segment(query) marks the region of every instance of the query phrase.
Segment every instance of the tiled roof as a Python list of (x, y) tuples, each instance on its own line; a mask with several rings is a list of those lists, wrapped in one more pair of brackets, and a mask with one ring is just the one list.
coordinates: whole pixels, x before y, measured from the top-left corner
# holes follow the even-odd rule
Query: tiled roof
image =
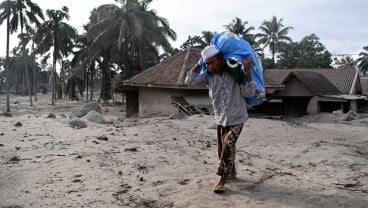
[(266, 87), (279, 87), (283, 86), (282, 81), (292, 72), (307, 72), (309, 71), (318, 73), (322, 75), (331, 83), (342, 93), (344, 94), (348, 94), (350, 90), (355, 74), (355, 69), (291, 69), (287, 70), (283, 69), (269, 69), (265, 71), (264, 76), (265, 82)]
[(282, 82), (291, 72), (292, 71), (288, 70), (270, 69), (264, 71), (264, 79), (265, 87), (284, 87), (284, 85), (282, 83)]
[(186, 72), (190, 70), (198, 61), (200, 58), (200, 49), (192, 48), (181, 52), (169, 58), (158, 64), (143, 72), (124, 82), (126, 84), (132, 85), (132, 86), (136, 85), (167, 86), (178, 86), (183, 84), (185, 78)]
[(362, 95), (368, 96), (368, 77), (362, 77), (360, 78), (360, 82), (362, 89)]
[(314, 70), (317, 72), (322, 74), (334, 85), (344, 94), (349, 94), (354, 77), (356, 72), (355, 69), (325, 69), (321, 70)]
[(341, 92), (328, 80), (327, 80), (325, 76), (319, 73), (312, 71), (292, 71), (289, 75), (282, 83), (286, 85), (287, 81), (293, 77), (295, 77), (299, 80), (308, 88), (314, 93), (317, 95), (332, 95), (341, 94)]

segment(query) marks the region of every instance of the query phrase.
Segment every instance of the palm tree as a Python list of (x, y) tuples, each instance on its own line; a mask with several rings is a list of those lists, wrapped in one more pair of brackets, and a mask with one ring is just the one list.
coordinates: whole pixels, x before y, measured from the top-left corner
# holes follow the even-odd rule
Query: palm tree
[[(18, 26), (20, 26), (22, 35), (24, 31), (23, 29), (24, 27), (29, 28), (31, 24), (35, 23), (36, 25), (40, 24), (39, 18), (43, 20), (44, 18), (43, 13), (40, 7), (35, 3), (30, 0), (8, 0), (4, 1), (0, 4), (0, 24), (2, 24), (4, 20), (6, 20), (7, 26), (7, 30), (6, 53), (6, 61), (5, 66), (7, 73), (7, 80), (9, 80), (9, 69), (8, 65), (9, 59), (9, 40), (10, 34), (15, 32), (18, 30)], [(9, 86), (11, 82), (7, 81), (7, 104), (6, 111), (10, 111), (9, 91), (10, 87)]]
[(345, 55), (339, 58), (334, 58), (335, 65), (337, 65), (337, 68), (353, 68), (355, 67), (357, 63), (351, 55)]
[(197, 35), (193, 36), (188, 36), (188, 39), (179, 47), (184, 50), (185, 50), (189, 48), (204, 48), (209, 45), (210, 45), (212, 39), (214, 35), (214, 33), (209, 31), (201, 31), (202, 35), (201, 36)]
[(42, 10), (38, 5), (38, 4), (34, 3), (30, 0), (14, 0), (9, 2), (11, 2), (11, 7), (12, 17), (10, 21), (11, 33), (16, 32), (19, 26), (21, 30), (21, 34), (23, 34), (24, 30), (23, 30), (25, 26), (27, 31), (31, 24), (35, 23), (38, 27), (40, 25), (40, 21), (39, 19), (43, 20), (44, 16)]
[(30, 73), (29, 70), (33, 68), (31, 67), (36, 65), (36, 63), (34, 57), (30, 55), (28, 49), (23, 50), (25, 51), (22, 50), (20, 55), (16, 57), (15, 58), (16, 67), (15, 68), (19, 70), (25, 74), (25, 78), (27, 83), (27, 87), (30, 100), (30, 106), (33, 106), (32, 97), (32, 87), (29, 74)]
[(144, 63), (145, 57), (149, 56), (152, 52), (158, 57), (158, 48), (162, 47), (164, 51), (168, 51), (172, 49), (168, 39), (176, 40), (176, 34), (169, 26), (167, 20), (156, 15), (156, 13), (152, 10), (147, 10), (150, 1), (127, 0), (122, 3), (121, 8), (115, 5), (103, 5), (97, 9), (97, 13), (98, 17), (96, 23), (89, 29), (88, 34), (89, 38), (93, 40), (92, 46), (102, 44), (106, 48), (110, 48), (110, 46), (116, 45), (118, 49), (123, 51), (124, 59), (133, 58), (138, 66), (140, 71), (147, 67)]
[[(19, 35), (18, 36), (18, 37), (20, 40), (18, 48), (20, 51), (18, 52), (22, 54), (26, 49), (28, 44), (31, 43), (31, 48), (30, 55), (35, 61), (35, 55), (34, 51), (35, 51), (34, 41), (35, 35), (35, 31), (31, 28), (29, 28), (27, 32), (28, 33), (23, 33)], [(33, 85), (32, 87), (34, 95), (35, 101), (37, 101), (37, 88), (36, 90), (37, 81), (36, 76), (37, 78), (37, 69), (39, 68), (37, 63), (34, 65), (33, 63), (31, 66), (33, 77)]]
[[(76, 43), (75, 47), (77, 50), (73, 52), (74, 56), (71, 62), (71, 67), (75, 69), (81, 74), (83, 74), (84, 86), (86, 87), (87, 99), (87, 103), (89, 100), (93, 100), (94, 89), (95, 67), (96, 64), (94, 63), (98, 61), (98, 58), (94, 58), (89, 56), (89, 46), (91, 45), (91, 41), (90, 43), (87, 38), (87, 34), (81, 34), (83, 35), (79, 35), (76, 39)], [(88, 25), (84, 27), (87, 31)], [(90, 99), (89, 96), (89, 88), (90, 90)]]
[(188, 39), (179, 47), (184, 50), (185, 50), (189, 48), (203, 48), (208, 45), (209, 45), (208, 43), (204, 42), (200, 36), (196, 35), (194, 36), (188, 36)]
[(7, 1), (3, 1), (0, 5), (0, 10), (2, 10), (0, 14), (0, 24), (2, 24), (5, 18), (6, 20), (7, 29), (6, 48), (6, 56), (5, 61), (4, 68), (6, 79), (6, 111), (9, 112), (10, 112), (10, 108), (9, 89), (9, 68), (8, 64), (9, 60), (9, 45), (10, 27), (10, 23), (9, 25), (10, 19), (10, 1), (8, 0)]
[(121, 7), (113, 4), (109, 4), (100, 6), (91, 17), (92, 22), (87, 34), (92, 43), (89, 50), (90, 56), (95, 57), (102, 57), (102, 62), (101, 67), (103, 76), (101, 90), (101, 98), (105, 100), (109, 98), (109, 94), (111, 86), (111, 82), (106, 80), (111, 78), (109, 67), (109, 62), (113, 61), (123, 68), (128, 70), (128, 77), (133, 75), (155, 64), (159, 61), (159, 49), (161, 48), (165, 51), (170, 51), (172, 49), (168, 39), (176, 40), (176, 34), (169, 26), (167, 20), (161, 17), (157, 16), (153, 10), (148, 10), (148, 6), (151, 0), (124, 0)]
[(60, 76), (61, 88), (61, 92), (64, 92), (65, 90), (65, 86), (66, 82), (73, 72), (74, 71), (71, 65), (71, 62), (67, 59), (62, 59), (64, 60), (60, 60), (60, 62), (59, 62), (61, 66), (60, 69)]
[(201, 38), (205, 44), (205, 46), (208, 45), (210, 45), (210, 43), (214, 35), (214, 32), (208, 31), (203, 31), (201, 32), (202, 34)]
[(10, 104), (9, 91), (10, 87), (9, 64), (9, 52), (10, 32), (10, 18), (11, 14), (10, 5), (10, 0), (6, 0), (8, 1), (3, 1), (0, 6), (0, 10), (2, 10), (2, 12), (0, 14), (0, 24), (2, 24), (5, 18), (6, 20), (7, 29), (6, 48), (5, 68), (6, 78), (6, 111), (9, 112), (10, 112)]
[(364, 51), (359, 54), (359, 57), (357, 61), (358, 61), (358, 66), (363, 74), (365, 75), (368, 74), (368, 46), (366, 46), (362, 48), (366, 51)]
[(275, 60), (275, 55), (278, 50), (279, 44), (281, 42), (292, 42), (291, 38), (287, 36), (288, 33), (290, 29), (294, 29), (291, 27), (285, 27), (282, 23), (283, 19), (281, 18), (278, 20), (276, 16), (272, 16), (274, 17), (269, 21), (264, 21), (260, 27), (258, 28), (264, 33), (260, 33), (256, 34), (256, 38), (259, 38), (258, 43), (263, 44), (263, 48), (266, 48), (268, 45), (272, 55), (272, 60), (275, 68), (276, 65)]
[[(17, 56), (16, 58), (17, 62), (17, 67), (14, 68), (15, 70), (20, 72), (20, 76), (26, 79), (28, 92), (30, 95), (30, 102), (31, 106), (33, 106), (32, 101), (32, 97), (31, 95), (32, 91), (30, 86), (30, 82), (28, 74), (29, 67), (33, 67), (33, 64), (30, 57), (28, 48), (26, 50), (26, 46), (30, 40), (31, 37), (27, 34), (26, 33), (22, 33), (18, 35), (19, 43), (17, 47), (14, 50)], [(27, 92), (24, 90), (25, 83), (24, 85), (24, 80), (23, 78), (22, 93), (23, 93)]]
[(84, 80), (80, 78), (77, 74), (78, 73), (73, 73), (68, 79), (66, 85), (65, 92), (69, 97), (70, 100), (78, 100), (78, 96), (77, 95), (76, 90), (77, 88), (81, 96), (83, 96), (84, 86)]
[(253, 46), (255, 45), (255, 39), (253, 34), (251, 34), (251, 31), (255, 29), (254, 28), (253, 26), (247, 27), (248, 22), (246, 21), (243, 22), (240, 18), (236, 17), (237, 18), (233, 19), (231, 23), (227, 25), (224, 25), (225, 28), (231, 32), (236, 34), (241, 37), (247, 41)]
[(49, 19), (43, 23), (38, 29), (35, 36), (35, 41), (37, 45), (36, 53), (44, 54), (53, 48), (52, 57), (53, 57), (52, 70), (52, 105), (55, 105), (56, 95), (56, 64), (57, 60), (61, 60), (63, 56), (67, 56), (71, 51), (74, 44), (73, 39), (77, 37), (77, 33), (76, 29), (63, 21), (64, 19), (69, 20), (69, 9), (65, 6), (60, 10), (47, 10), (46, 13)]

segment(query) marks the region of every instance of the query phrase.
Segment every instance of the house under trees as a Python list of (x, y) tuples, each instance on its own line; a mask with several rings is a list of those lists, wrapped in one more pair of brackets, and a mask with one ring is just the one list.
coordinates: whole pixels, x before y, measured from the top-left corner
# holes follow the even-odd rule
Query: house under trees
[[(264, 113), (277, 114), (281, 114), (289, 116), (301, 116), (309, 113), (330, 112), (341, 109), (344, 113), (350, 110), (358, 111), (364, 107), (367, 103), (368, 87), (368, 80), (356, 73), (355, 69), (296, 69), (292, 70), (270, 69), (264, 71), (264, 78), (266, 89), (266, 99), (264, 103), (254, 108), (253, 110)], [(200, 57), (200, 49), (194, 48), (190, 48), (179, 53), (171, 57), (126, 81), (121, 82), (115, 89), (116, 92), (124, 93), (126, 97), (126, 117), (134, 116), (161, 115), (168, 115), (180, 112), (187, 114), (212, 113), (212, 109), (208, 97), (208, 89), (204, 86), (193, 87), (184, 85), (186, 74), (198, 61)]]

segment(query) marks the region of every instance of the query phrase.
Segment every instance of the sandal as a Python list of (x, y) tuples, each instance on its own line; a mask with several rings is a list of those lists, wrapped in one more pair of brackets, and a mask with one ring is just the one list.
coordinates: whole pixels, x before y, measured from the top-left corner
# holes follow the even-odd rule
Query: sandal
[(217, 184), (214, 188), (213, 191), (216, 193), (224, 193), (225, 191), (226, 190), (224, 185)]
[(237, 173), (235, 167), (227, 174), (226, 178), (227, 180), (236, 179), (237, 177)]
[(232, 173), (230, 175), (229, 173), (226, 177), (226, 180), (230, 180), (235, 179), (237, 178), (237, 174), (235, 173), (236, 174)]

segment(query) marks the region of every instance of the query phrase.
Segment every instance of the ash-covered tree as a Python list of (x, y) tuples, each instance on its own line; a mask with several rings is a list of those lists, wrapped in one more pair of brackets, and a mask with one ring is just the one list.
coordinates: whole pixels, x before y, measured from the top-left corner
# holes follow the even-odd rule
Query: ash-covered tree
[(339, 58), (337, 57), (334, 58), (334, 64), (335, 64), (337, 68), (354, 68), (356, 66), (357, 62), (351, 55), (343, 55), (343, 56)]
[(176, 40), (176, 33), (171, 29), (167, 20), (157, 15), (155, 11), (149, 9), (149, 4), (153, 1), (149, 0), (119, 0), (121, 7), (114, 4), (107, 4), (99, 6), (89, 20), (91, 20), (87, 35), (88, 39), (91, 43), (89, 47), (89, 56), (93, 58), (98, 58), (102, 59), (100, 66), (103, 74), (100, 98), (105, 101), (112, 98), (111, 91), (112, 87), (111, 82), (112, 76), (110, 68), (111, 64), (118, 64), (124, 73), (124, 78), (129, 78), (159, 62), (160, 58), (160, 51), (171, 51), (172, 49), (169, 39)]
[(9, 60), (9, 49), (10, 35), (18, 31), (19, 27), (20, 27), (22, 35), (24, 32), (23, 28), (25, 27), (27, 31), (28, 31), (32, 24), (36, 24), (36, 26), (40, 26), (40, 20), (44, 20), (44, 16), (42, 10), (38, 5), (39, 4), (34, 3), (30, 0), (5, 0), (0, 5), (0, 26), (5, 20), (7, 29), (6, 36), (6, 60), (5, 64), (7, 81), (6, 98), (7, 102), (6, 109), (7, 112), (10, 112), (10, 104), (9, 97), (10, 81), (9, 73), (10, 75)]
[(297, 68), (332, 68), (331, 63), (332, 63), (331, 54), (319, 40), (320, 40), (316, 34), (312, 33), (312, 34), (303, 38), (299, 43), (299, 50), (298, 48), (299, 53), (297, 65)]
[(64, 6), (59, 10), (47, 10), (46, 12), (48, 19), (44, 22), (41, 25), (37, 30), (35, 37), (35, 41), (37, 45), (36, 52), (40, 54), (44, 54), (52, 50), (52, 59), (53, 57), (52, 66), (52, 83), (53, 88), (52, 93), (52, 105), (55, 105), (56, 95), (56, 76), (57, 78), (56, 69), (56, 62), (64, 57), (67, 57), (72, 51), (74, 44), (74, 40), (77, 36), (77, 30), (73, 27), (64, 21), (70, 19), (68, 7)]
[(292, 69), (297, 67), (299, 56), (300, 55), (299, 50), (299, 44), (296, 42), (292, 42), (290, 43), (280, 43), (278, 59), (277, 66), (277, 68), (286, 69)]
[(269, 49), (272, 55), (272, 58), (274, 66), (276, 66), (276, 63), (275, 56), (279, 49), (279, 46), (281, 42), (292, 42), (291, 38), (287, 36), (290, 29), (293, 29), (293, 27), (285, 27), (282, 22), (283, 22), (283, 18), (277, 19), (276, 15), (275, 17), (274, 15), (273, 18), (269, 21), (264, 21), (260, 27), (259, 28), (261, 32), (255, 35), (255, 36), (257, 40), (258, 44), (263, 45), (263, 48), (269, 47)]
[(252, 26), (247, 27), (248, 23), (245, 19), (244, 21), (239, 18), (240, 17), (234, 17), (236, 18), (232, 20), (232, 22), (224, 26), (227, 30), (241, 37), (247, 41), (253, 47), (255, 47), (256, 46), (255, 35), (250, 32), (254, 30), (254, 27)]
[(363, 47), (363, 49), (364, 51), (359, 54), (359, 57), (357, 61), (358, 61), (358, 66), (363, 74), (366, 75), (368, 75), (368, 46), (367, 46)]
[(201, 32), (202, 34), (200, 35), (188, 36), (188, 39), (179, 47), (183, 50), (190, 48), (203, 48), (209, 45), (214, 35), (214, 32), (207, 31), (203, 31)]

